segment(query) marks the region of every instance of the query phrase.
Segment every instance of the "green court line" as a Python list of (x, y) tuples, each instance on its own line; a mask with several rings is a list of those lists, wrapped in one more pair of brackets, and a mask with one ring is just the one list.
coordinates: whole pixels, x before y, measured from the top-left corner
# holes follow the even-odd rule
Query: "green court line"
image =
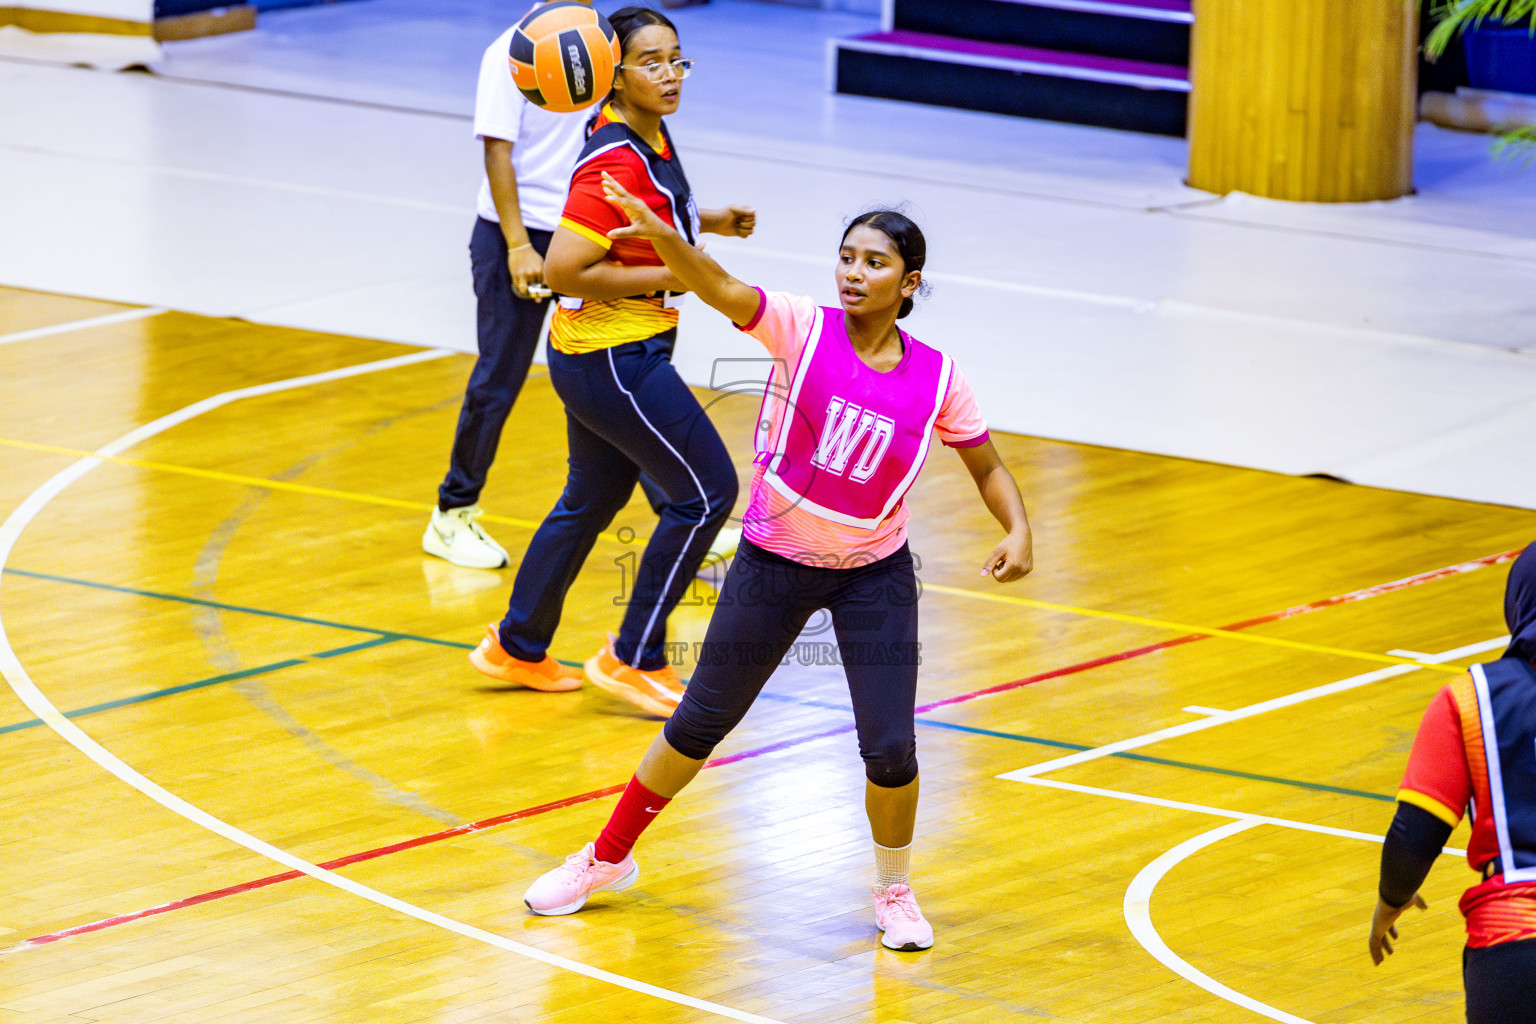
[[(141, 703), (168, 696), (214, 685), (268, 673), (305, 664), (304, 659), (290, 659), (266, 665), (239, 671), (102, 703), (63, 713), (71, 719), (103, 711)], [(39, 718), (0, 727), (0, 734), (41, 726), (43, 722)]]
[[(253, 668), (238, 671), (97, 704), (65, 713), (65, 717), (71, 719), (104, 711), (142, 703), (223, 683), (273, 672), (306, 664), (308, 660), (329, 658), (394, 642), (402, 638), (394, 635), (382, 635), (369, 641), (316, 653), (307, 658), (289, 659)], [(0, 734), (43, 725), (39, 718), (0, 727)]]
[[(1142, 762), (1283, 785), (1311, 790), (1365, 798), (1386, 802), (1395, 802), (1396, 797), (1387, 795), (1318, 783), (1265, 775), (1220, 767), (1180, 761), (1129, 752), (1117, 752), (1107, 756)], [(1004, 732), (956, 724), (919, 716), (914, 720), (921, 725), (1056, 748), (1077, 751), (1093, 749), (1087, 745), (1064, 741)], [(770, 700), (828, 709), (852, 714), (851, 706), (830, 703), (764, 692), (762, 696)]]
[(474, 645), (403, 633), (372, 627), (367, 627), (184, 596), (11, 568), (5, 568), (4, 574), (49, 581), (227, 611), (331, 628), (466, 650), (473, 649)]
[[(1364, 798), (1391, 803), (1397, 801), (1395, 796), (1299, 780), (1264, 775), (1232, 769), (1181, 761), (1122, 751), (1113, 753), (1108, 756), (1147, 763), (1180, 768), (1319, 791)], [(975, 734), (1077, 751), (1093, 749), (1085, 745), (984, 729), (918, 717), (919, 724)]]
[(383, 634), (373, 639), (313, 654), (310, 658), (326, 659), (367, 649), (398, 641), (405, 638), (397, 634)]
[[(7, 574), (175, 602), (374, 635), (366, 641), (314, 654), (311, 658), (329, 658), (403, 640), (467, 650), (475, 645), (471, 645), (231, 604), (5, 567)], [(1394, 803), (1395, 796), (1155, 757), (1128, 752), (1118, 752), (1109, 756), (1166, 766)], [(143, 702), (215, 684), (303, 664), (304, 660), (289, 660), (109, 702), (65, 713), (70, 718)], [(971, 727), (920, 717), (915, 720), (922, 725), (1071, 750), (1092, 749), (1086, 745)], [(850, 713), (852, 707), (764, 692), (762, 696), (773, 700)], [(0, 734), (41, 725), (41, 720), (34, 720), (0, 727)], [(559, 659), (565, 664), (577, 664)]]

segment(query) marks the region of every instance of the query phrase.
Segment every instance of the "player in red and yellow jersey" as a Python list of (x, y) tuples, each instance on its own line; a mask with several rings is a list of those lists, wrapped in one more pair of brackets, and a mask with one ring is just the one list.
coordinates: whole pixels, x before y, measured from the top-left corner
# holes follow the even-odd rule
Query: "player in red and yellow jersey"
[[(696, 245), (703, 223), (665, 126), (659, 126), (654, 148), (636, 135), (612, 101), (604, 104), (592, 128), (572, 179), (559, 227), (575, 237), (566, 237), (563, 249), (570, 262), (589, 266), (595, 262), (627, 268), (662, 268), (662, 264), (648, 240), (624, 238), (610, 241), (606, 233), (620, 226), (602, 192), (602, 174), (606, 172), (634, 186), (656, 212), (678, 226)], [(551, 344), (560, 352), (576, 354), (655, 337), (677, 327), (681, 296), (659, 289), (645, 294), (624, 295), (607, 299), (562, 297), (551, 324)]]
[(1416, 734), (1394, 819), (1383, 846), (1379, 898), (1371, 929), (1370, 952), (1377, 965), (1391, 952), (1398, 919), (1408, 906), (1427, 907), (1417, 891), (1447, 839), (1469, 809), (1473, 820), (1466, 861), (1483, 879), (1465, 892), (1460, 902), (1469, 934), (1463, 962), (1468, 1024), (1515, 1024), (1536, 1021), (1536, 545), (1530, 546), (1513, 563), (1506, 589), (1505, 616), (1513, 640), (1500, 660), (1477, 666), (1435, 696)]
[(551, 326), (548, 372), (566, 408), (569, 474), (562, 496), (535, 534), (519, 568), (506, 616), (470, 658), (485, 673), (545, 690), (573, 688), (547, 651), (561, 615), (565, 595), (600, 533), (624, 507), (643, 471), (660, 518), (640, 560), (632, 589), (616, 588), (615, 603), (627, 603), (620, 629), (585, 665), (588, 680), (663, 718), (677, 706), (683, 687), (665, 654), (667, 617), (686, 590), (737, 500), (737, 472), (714, 426), (671, 362), (682, 289), (645, 239), (610, 240), (608, 232), (629, 222), (603, 198), (602, 173), (622, 181), (696, 245), (701, 231), (747, 237), (755, 227), (755, 214), (745, 206), (699, 211), (662, 117), (675, 111), (692, 61), (682, 56), (675, 28), (665, 16), (648, 8), (628, 7), (608, 15), (624, 50), (610, 97), (595, 120), (577, 164), (564, 210), (545, 259), (544, 280), (561, 298)]

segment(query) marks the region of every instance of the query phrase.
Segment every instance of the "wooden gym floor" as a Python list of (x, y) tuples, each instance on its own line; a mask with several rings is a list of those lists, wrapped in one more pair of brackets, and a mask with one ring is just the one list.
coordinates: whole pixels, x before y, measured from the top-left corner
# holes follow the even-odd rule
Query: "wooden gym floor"
[[(418, 540), (443, 469), (469, 356), (0, 288), (0, 642), (4, 913), (0, 917), (0, 1022), (693, 1022), (992, 1022), (1452, 1021), (1460, 1018), (1458, 893), (1471, 878), (1457, 857), (1444, 857), (1425, 886), (1431, 912), (1409, 918), (1398, 956), (1373, 970), (1365, 946), (1381, 836), (1419, 713), (1454, 670), (1499, 647), (1504, 563), (1536, 533), (1536, 512), (1017, 436), (995, 437), (1024, 492), (1036, 532), (1037, 572), (1005, 588), (975, 574), (996, 533), (957, 459), (937, 450), (912, 496), (912, 538), (924, 583), (919, 742), (924, 784), (914, 878), (938, 944), (920, 955), (879, 948), (866, 893), (871, 870), (859, 767), (839, 669), (808, 663), (784, 668), (717, 760), (642, 840), (640, 885), (562, 920), (530, 917), (519, 903), (524, 885), (595, 834), (658, 723), (592, 689), (559, 696), (487, 685), (463, 656), (503, 609), (512, 574), (462, 570), (422, 555)], [(484, 499), (489, 527), (516, 555), (562, 485), (564, 434), (559, 402), (535, 367)], [(572, 592), (554, 654), (583, 660), (618, 619), (628, 527), (644, 537), (652, 517), (638, 502), (617, 519)], [(702, 394), (745, 474), (754, 400)], [(711, 590), (704, 582), (673, 623), (675, 641), (701, 639)]]

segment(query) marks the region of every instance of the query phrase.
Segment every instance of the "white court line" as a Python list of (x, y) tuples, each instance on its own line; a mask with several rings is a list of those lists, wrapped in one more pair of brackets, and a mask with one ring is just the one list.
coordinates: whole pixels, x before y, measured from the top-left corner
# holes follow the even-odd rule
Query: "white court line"
[(120, 323), (157, 316), (169, 310), (161, 307), (147, 307), (147, 308), (124, 311), (76, 321), (16, 332), (0, 336), (0, 344), (19, 342), (102, 326)]
[[(1001, 774), (997, 778), (1014, 781), (1026, 781), (1038, 775), (1200, 731), (1355, 688), (1385, 679), (1421, 670), (1415, 666), (1395, 665), (1251, 705), (1094, 748)], [(1423, 657), (1425, 663), (1436, 664), (1508, 645), (1510, 638), (1506, 636)]]
[[(1284, 828), (1381, 844), (1384, 840), (1383, 836), (1328, 826), (1179, 801), (1055, 780), (1028, 777), (1017, 780), (1038, 786), (1166, 808), (1235, 819), (1252, 824), (1266, 824)], [(1443, 846), (1442, 852), (1450, 855), (1465, 857), (1465, 850)]]
[(1234, 821), (1187, 840), (1155, 859), (1137, 874), (1125, 894), (1123, 908), (1124, 917), (1132, 933), (1151, 955), (1175, 973), (1220, 998), (1285, 1024), (1313, 1024), (1304, 1019), (1277, 1009), (1219, 983), (1177, 956), (1162, 939), (1151, 922), (1149, 905), (1153, 889), (1170, 869), (1195, 852), (1256, 825), (1256, 821)]
[[(618, 975), (532, 947), (405, 902), (306, 861), (238, 829), (159, 786), (109, 752), (66, 717), (39, 690), (17, 658), (0, 619), (0, 672), (21, 700), (56, 733), (113, 775), (168, 809), (237, 844), (331, 886), (416, 919), (548, 965), (643, 994), (749, 1024), (776, 1024), (780, 1022)], [(0, 570), (4, 567), (23, 530), (60, 493), (99, 465), (142, 441), (211, 410), (237, 400), (403, 366), (457, 354), (449, 350), (435, 349), (408, 355), (222, 393), (137, 428), (56, 474), (25, 499), (0, 526)]]
[[(1287, 1024), (1312, 1024), (1306, 1020), (1284, 1012), (1227, 987), (1199, 971), (1174, 953), (1160, 937), (1150, 919), (1150, 898), (1155, 887), (1171, 868), (1194, 853), (1221, 840), (1258, 825), (1265, 824), (1307, 832), (1379, 843), (1385, 841), (1383, 836), (1167, 799), (1046, 779), (1026, 777), (1019, 780), (1037, 786), (1161, 807), (1230, 818), (1234, 820), (1182, 843), (1161, 855), (1141, 870), (1130, 883), (1124, 898), (1124, 915), (1131, 932), (1149, 953), (1175, 973), (1218, 997)], [(1465, 858), (1465, 850), (1444, 846), (1441, 852)]]
[(1224, 710), (1194, 705), (1183, 707), (1181, 710), (1188, 713), (1209, 716), (1213, 716), (1227, 714)]

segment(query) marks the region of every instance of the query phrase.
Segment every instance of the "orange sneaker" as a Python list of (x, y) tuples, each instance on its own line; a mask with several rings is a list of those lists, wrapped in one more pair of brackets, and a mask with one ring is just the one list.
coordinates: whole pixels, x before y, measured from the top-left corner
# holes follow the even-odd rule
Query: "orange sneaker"
[(573, 667), (563, 665), (547, 655), (541, 662), (522, 661), (511, 656), (500, 645), (496, 625), (488, 626), (486, 636), (477, 648), (469, 653), (468, 658), (471, 664), (483, 674), (505, 682), (520, 684), (529, 688), (546, 692), (565, 692), (579, 689), (582, 685), (581, 672)]
[(684, 685), (673, 668), (667, 665), (651, 670), (639, 670), (618, 659), (612, 652), (614, 638), (610, 636), (607, 643), (584, 666), (587, 678), (596, 686), (652, 714), (665, 718), (669, 718), (681, 699)]

